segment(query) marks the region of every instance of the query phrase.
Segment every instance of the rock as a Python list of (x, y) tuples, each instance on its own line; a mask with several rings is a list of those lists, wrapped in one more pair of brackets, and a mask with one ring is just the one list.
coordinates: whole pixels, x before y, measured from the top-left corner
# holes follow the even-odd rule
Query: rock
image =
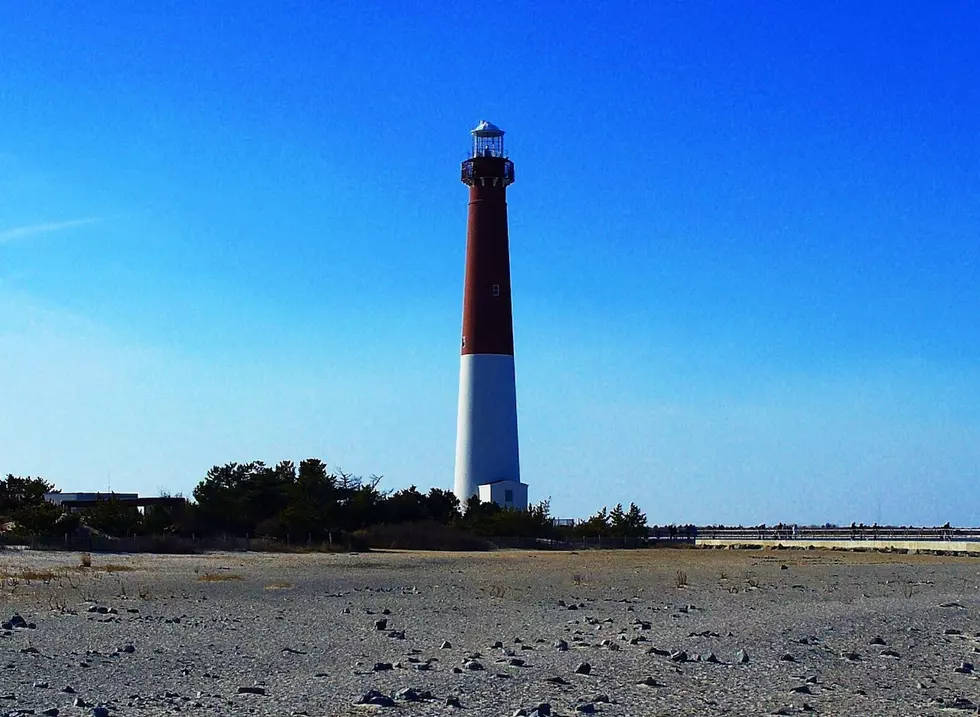
[(878, 635), (870, 640), (869, 645), (876, 646), (883, 646), (887, 644), (883, 638)]
[(569, 685), (568, 681), (560, 676), (555, 676), (553, 677), (545, 678), (544, 681), (554, 684), (561, 685)]
[(702, 661), (707, 663), (718, 664), (719, 660), (713, 652), (709, 652), (707, 655), (702, 657)]
[(266, 691), (263, 687), (248, 686), (240, 686), (237, 690), (237, 694), (244, 694), (265, 695)]
[(682, 650), (678, 650), (670, 653), (669, 657), (670, 661), (675, 662), (688, 662), (688, 653)]
[(69, 685), (64, 687), (61, 691), (63, 693), (69, 694), (73, 694), (77, 691), (74, 688)]
[(491, 645), (491, 649), (502, 649), (503, 645), (502, 641), (496, 641)]
[(106, 707), (102, 706), (97, 706), (92, 709), (92, 717), (109, 717), (109, 711)]
[(406, 639), (404, 630), (392, 630), (388, 633), (388, 637), (392, 639), (402, 640)]
[(23, 629), (28, 627), (28, 623), (22, 616), (15, 612), (14, 614), (7, 623), (11, 627), (6, 627), (3, 629)]
[(375, 629), (378, 631), (383, 631), (387, 629), (388, 619), (380, 619), (375, 621)]
[(461, 708), (461, 704), (459, 698), (455, 696), (450, 696), (446, 698), (445, 705), (449, 707)]
[(785, 653), (779, 657), (779, 661), (786, 662), (797, 662), (794, 656), (788, 653)]
[(546, 703), (541, 703), (532, 710), (532, 714), (536, 713), (540, 717), (548, 717), (552, 714), (551, 707), (550, 703), (544, 702)]
[(745, 664), (749, 662), (749, 656), (747, 652), (743, 649), (739, 649), (735, 655), (735, 662), (739, 664)]
[(421, 696), (417, 691), (410, 687), (399, 689), (394, 695), (394, 699), (409, 702), (417, 702), (422, 700)]
[(949, 636), (953, 636), (962, 635), (962, 631), (958, 629), (951, 628), (947, 628), (943, 630), (943, 635)]
[(568, 649), (568, 644), (564, 639), (558, 639), (553, 645), (556, 650), (560, 652), (567, 651)]
[(576, 667), (574, 671), (575, 674), (586, 675), (590, 675), (592, 668), (589, 662), (583, 662)]
[(637, 684), (650, 687), (658, 687), (663, 686), (653, 678), (648, 676), (642, 680), (637, 683)]
[(856, 661), (860, 660), (860, 655), (857, 653), (848, 651), (840, 652), (840, 657), (846, 660), (851, 661)]
[(464, 669), (471, 671), (481, 671), (485, 669), (483, 665), (479, 661), (475, 660), (470, 660), (464, 663)]
[(354, 703), (355, 704), (380, 706), (383, 707), (394, 707), (396, 703), (392, 698), (382, 693), (375, 690), (371, 690), (359, 697)]
[(57, 717), (60, 713), (60, 709), (52, 707), (44, 710), (40, 714), (44, 715), (47, 717)]
[(800, 694), (812, 695), (813, 694), (810, 688), (806, 684), (801, 686), (795, 687), (790, 690), (791, 693)]
[(592, 697), (591, 702), (596, 703), (607, 704), (611, 703), (611, 700), (607, 694), (603, 693), (598, 693)]
[(443, 641), (440, 646), (440, 649), (452, 649), (452, 644), (448, 641)]
[(525, 666), (526, 663), (525, 660), (518, 658), (513, 658), (507, 661), (510, 666), (521, 667)]
[(889, 658), (898, 658), (900, 657), (899, 653), (892, 649), (886, 649), (881, 652), (879, 656)]
[(130, 654), (134, 653), (136, 649), (134, 645), (130, 644), (125, 644), (120, 650), (125, 653)]
[(584, 714), (593, 714), (596, 712), (596, 708), (594, 704), (589, 702), (576, 705), (575, 710), (576, 712)]
[(954, 672), (962, 674), (970, 674), (974, 672), (974, 667), (972, 663), (966, 662), (961, 662), (959, 667), (954, 668)]
[(35, 681), (32, 686), (33, 688), (40, 689), (47, 689), (49, 685), (47, 681)]
[(390, 663), (380, 662), (374, 663), (373, 670), (375, 672), (388, 671), (393, 669), (393, 665)]

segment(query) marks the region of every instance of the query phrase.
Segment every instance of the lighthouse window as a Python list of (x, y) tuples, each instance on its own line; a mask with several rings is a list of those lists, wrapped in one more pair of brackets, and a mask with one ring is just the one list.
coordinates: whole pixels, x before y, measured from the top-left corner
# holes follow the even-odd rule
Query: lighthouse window
[(494, 297), (499, 297), (500, 293), (500, 285), (498, 284), (493, 284), (492, 287), (492, 293)]

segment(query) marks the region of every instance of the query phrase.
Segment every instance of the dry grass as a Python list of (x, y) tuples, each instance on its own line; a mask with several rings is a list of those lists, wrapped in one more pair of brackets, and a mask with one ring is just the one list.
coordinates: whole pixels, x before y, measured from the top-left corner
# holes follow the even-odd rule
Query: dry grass
[(287, 582), (274, 582), (265, 586), (265, 590), (278, 590), (291, 589), (295, 587), (293, 583)]
[(108, 573), (121, 572), (131, 572), (137, 570), (137, 568), (128, 565), (118, 564), (111, 564), (111, 563), (101, 567)]
[(225, 582), (240, 581), (244, 579), (239, 575), (231, 573), (224, 573), (226, 574), (206, 572), (198, 576), (198, 581), (205, 582)]

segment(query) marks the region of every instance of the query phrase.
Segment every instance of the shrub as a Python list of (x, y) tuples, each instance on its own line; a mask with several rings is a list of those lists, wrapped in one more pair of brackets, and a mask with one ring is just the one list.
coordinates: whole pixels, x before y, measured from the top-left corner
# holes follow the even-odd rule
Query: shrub
[(482, 551), (491, 550), (495, 547), (486, 540), (463, 530), (440, 524), (433, 521), (424, 521), (386, 525), (376, 525), (355, 533), (355, 537), (363, 539), (370, 548), (385, 549), (463, 551)]

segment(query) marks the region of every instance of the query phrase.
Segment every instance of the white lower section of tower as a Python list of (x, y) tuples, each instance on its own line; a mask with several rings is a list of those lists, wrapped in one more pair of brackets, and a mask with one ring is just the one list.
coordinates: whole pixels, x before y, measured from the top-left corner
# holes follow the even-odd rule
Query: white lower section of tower
[(515, 370), (514, 357), (510, 355), (488, 354), (461, 355), (454, 492), (465, 510), (465, 502), (479, 491), (478, 486), (501, 480), (520, 481)]

